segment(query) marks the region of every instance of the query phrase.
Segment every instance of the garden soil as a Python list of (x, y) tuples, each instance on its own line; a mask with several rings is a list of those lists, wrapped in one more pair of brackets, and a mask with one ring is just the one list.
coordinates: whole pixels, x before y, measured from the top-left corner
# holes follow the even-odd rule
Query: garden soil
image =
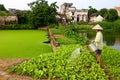
[(6, 71), (8, 68), (14, 65), (17, 65), (24, 61), (29, 60), (28, 58), (0, 58), (0, 80), (35, 80), (31, 77), (26, 75), (18, 75), (14, 73), (15, 74), (8, 74)]
[[(8, 74), (6, 70), (12, 66), (17, 65), (27, 60), (30, 60), (27, 58), (0, 58), (0, 80), (35, 80), (33, 78), (27, 75), (18, 75), (14, 73)], [(102, 67), (105, 71), (106, 75), (110, 76), (109, 77), (109, 80), (117, 80), (109, 74), (109, 70), (107, 68), (103, 67)], [(54, 80), (60, 80), (58, 79), (51, 79)], [(49, 80), (47, 79), (42, 79), (43, 80)], [(40, 80), (41, 80), (41, 79), (40, 79)]]

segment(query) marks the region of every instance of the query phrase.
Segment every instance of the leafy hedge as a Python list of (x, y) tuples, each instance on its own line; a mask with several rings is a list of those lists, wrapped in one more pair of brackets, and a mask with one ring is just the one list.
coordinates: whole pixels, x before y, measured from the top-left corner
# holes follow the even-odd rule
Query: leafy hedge
[(78, 43), (75, 39), (67, 38), (62, 39), (60, 38), (55, 38), (55, 39), (58, 43), (62, 45), (73, 44), (77, 44)]
[(56, 30), (51, 30), (52, 32), (52, 34), (57, 34), (62, 35), (60, 34), (67, 36), (63, 39), (59, 38), (56, 38), (56, 41), (61, 44), (79, 44), (84, 45), (85, 43), (85, 38), (83, 36), (72, 29), (64, 29), (58, 30), (60, 29), (54, 29)]
[(82, 24), (74, 24), (69, 26), (76, 31), (89, 30), (91, 30), (93, 26), (94, 25)]
[(12, 30), (27, 29), (35, 29), (35, 27), (30, 24), (10, 24), (8, 25), (0, 26), (0, 29), (5, 30), (9, 30), (7, 29)]
[(103, 29), (107, 30), (107, 29), (120, 30), (120, 25), (116, 22), (96, 22), (98, 23), (94, 23), (94, 25), (99, 24), (103, 27)]

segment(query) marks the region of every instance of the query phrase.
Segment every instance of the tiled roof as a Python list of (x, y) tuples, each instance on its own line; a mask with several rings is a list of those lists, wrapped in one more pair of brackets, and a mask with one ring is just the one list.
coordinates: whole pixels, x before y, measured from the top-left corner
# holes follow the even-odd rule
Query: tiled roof
[(88, 12), (88, 9), (77, 9), (77, 12)]
[(68, 5), (72, 6), (74, 4), (72, 3), (65, 3), (67, 2), (64, 3), (60, 6), (64, 5)]
[(120, 7), (115, 7), (115, 9), (118, 9), (116, 10), (120, 11)]

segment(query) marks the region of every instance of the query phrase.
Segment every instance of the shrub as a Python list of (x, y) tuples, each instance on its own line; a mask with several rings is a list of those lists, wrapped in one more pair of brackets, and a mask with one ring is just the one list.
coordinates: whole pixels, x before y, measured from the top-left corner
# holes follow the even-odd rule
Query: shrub
[(113, 22), (96, 22), (98, 23), (94, 23), (94, 25), (99, 24), (105, 29), (110, 29), (119, 30), (120, 29), (120, 25)]
[(26, 29), (35, 29), (35, 27), (29, 24), (10, 24), (8, 25), (0, 26), (0, 29), (4, 30), (9, 29), (9, 30), (13, 30)]

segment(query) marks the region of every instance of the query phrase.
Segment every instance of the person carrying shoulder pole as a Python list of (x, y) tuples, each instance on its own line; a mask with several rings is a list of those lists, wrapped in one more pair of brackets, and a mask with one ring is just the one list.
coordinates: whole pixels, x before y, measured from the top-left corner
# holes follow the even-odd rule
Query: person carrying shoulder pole
[(95, 40), (92, 41), (92, 43), (93, 41), (97, 48), (96, 53), (96, 55), (97, 61), (101, 67), (101, 58), (100, 57), (102, 52), (103, 46), (103, 36), (102, 32), (103, 28), (98, 24), (91, 29), (94, 29), (96, 31), (96, 35)]

